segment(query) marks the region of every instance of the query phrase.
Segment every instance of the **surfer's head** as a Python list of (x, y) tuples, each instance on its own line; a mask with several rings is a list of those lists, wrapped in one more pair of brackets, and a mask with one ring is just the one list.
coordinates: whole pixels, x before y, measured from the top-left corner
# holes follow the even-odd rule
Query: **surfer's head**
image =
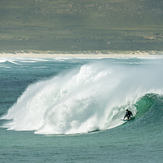
[(129, 111), (127, 108), (126, 111)]

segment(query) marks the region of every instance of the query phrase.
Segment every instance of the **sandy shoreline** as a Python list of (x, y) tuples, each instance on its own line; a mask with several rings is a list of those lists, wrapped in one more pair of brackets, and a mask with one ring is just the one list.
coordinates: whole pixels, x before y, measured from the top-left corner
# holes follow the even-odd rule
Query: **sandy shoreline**
[(70, 54), (66, 54), (60, 53), (62, 54), (56, 53), (58, 54), (41, 53), (31, 53), (33, 52), (27, 53), (0, 53), (0, 58), (13, 58), (17, 57), (24, 58), (58, 58), (62, 57), (78, 58), (118, 58), (129, 57), (127, 58), (136, 57), (163, 57), (163, 52), (142, 52), (136, 51), (138, 52), (128, 52), (122, 53), (124, 52), (112, 53), (103, 54), (99, 53), (82, 53)]

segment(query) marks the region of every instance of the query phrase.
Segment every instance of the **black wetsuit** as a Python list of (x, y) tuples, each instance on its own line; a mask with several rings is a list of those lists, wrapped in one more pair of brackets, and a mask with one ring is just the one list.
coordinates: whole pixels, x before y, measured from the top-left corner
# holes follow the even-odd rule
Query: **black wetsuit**
[(128, 110), (127, 112), (126, 110), (126, 113), (124, 117), (124, 120), (126, 116), (128, 119), (132, 116), (132, 112)]

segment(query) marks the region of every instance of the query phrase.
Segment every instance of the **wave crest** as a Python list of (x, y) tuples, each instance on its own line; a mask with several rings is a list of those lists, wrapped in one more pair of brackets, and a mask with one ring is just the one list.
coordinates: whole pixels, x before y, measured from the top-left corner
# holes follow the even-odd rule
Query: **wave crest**
[(96, 63), (80, 66), (82, 68), (71, 71), (66, 74), (59, 75), (51, 79), (45, 81), (41, 81), (29, 86), (27, 89), (14, 105), (11, 107), (6, 115), (1, 118), (6, 119), (12, 119), (13, 121), (3, 125), (9, 129), (20, 131), (25, 130), (35, 130), (35, 133), (40, 134), (64, 134), (83, 133), (111, 128), (115, 127), (122, 124), (120, 120), (123, 116), (126, 108), (129, 108), (135, 115), (137, 111), (134, 102), (145, 93), (151, 90), (151, 88), (156, 89), (161, 89), (159, 84), (157, 88), (151, 81), (146, 85), (143, 83), (145, 79), (151, 79), (151, 74), (146, 73), (144, 78), (142, 74), (149, 71), (148, 68), (138, 69), (129, 69), (125, 66), (108, 66), (107, 64)]

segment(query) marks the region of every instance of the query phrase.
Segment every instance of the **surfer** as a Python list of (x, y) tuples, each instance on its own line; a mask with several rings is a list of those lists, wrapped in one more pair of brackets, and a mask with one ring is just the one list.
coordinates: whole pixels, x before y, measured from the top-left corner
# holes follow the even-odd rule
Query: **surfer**
[(127, 109), (126, 108), (126, 113), (124, 117), (124, 120), (127, 116), (127, 120), (130, 120), (131, 119), (133, 115), (132, 112)]

